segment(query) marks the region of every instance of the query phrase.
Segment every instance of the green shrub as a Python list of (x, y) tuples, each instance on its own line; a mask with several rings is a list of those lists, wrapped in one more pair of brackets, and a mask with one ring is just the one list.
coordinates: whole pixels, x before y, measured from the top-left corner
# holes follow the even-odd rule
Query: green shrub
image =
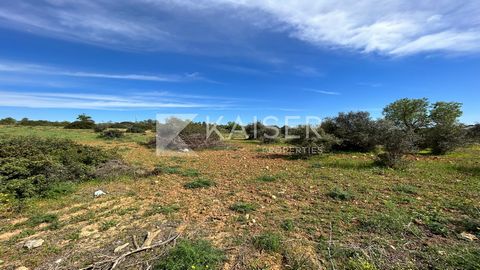
[(346, 269), (349, 270), (377, 270), (378, 268), (373, 264), (366, 260), (362, 258), (350, 258), (347, 265)]
[(293, 231), (295, 227), (294, 221), (290, 219), (286, 219), (288, 220), (284, 220), (281, 225), (281, 228), (286, 231)]
[(326, 133), (334, 135), (337, 138), (341, 140), (341, 142), (333, 147), (336, 149), (346, 151), (353, 151), (368, 152), (374, 150), (377, 143), (377, 134), (376, 122), (372, 120), (368, 112), (351, 112), (347, 113), (341, 113), (336, 117), (326, 120), (321, 124)]
[(52, 196), (56, 193), (67, 193), (72, 189), (65, 184), (69, 182), (74, 183), (89, 180), (95, 177), (95, 172), (97, 168), (108, 161), (117, 157), (115, 154), (95, 147), (80, 145), (68, 140), (56, 139), (46, 139), (35, 137), (15, 137), (0, 139), (0, 193), (11, 194), (17, 199), (23, 199), (38, 196)]
[(200, 175), (200, 173), (195, 169), (187, 169), (183, 170), (180, 174), (183, 176), (190, 177), (196, 177)]
[(101, 133), (100, 137), (106, 139), (117, 139), (121, 138), (125, 136), (125, 132), (121, 130), (113, 129), (109, 129), (111, 130), (106, 130)]
[(68, 124), (63, 128), (68, 129), (91, 129), (95, 128), (95, 123), (93, 122), (89, 122), (75, 121), (73, 122)]
[(281, 249), (282, 241), (281, 236), (275, 233), (270, 232), (266, 232), (253, 238), (253, 243), (256, 248), (260, 250), (271, 252), (279, 252)]
[(14, 118), (10, 117), (8, 117), (6, 118), (0, 119), (0, 125), (15, 125), (17, 122)]
[(219, 269), (221, 264), (225, 258), (224, 252), (211, 245), (208, 241), (202, 240), (182, 240), (169, 251), (165, 257), (159, 259), (159, 263), (154, 266), (154, 270), (182, 270), (193, 269), (198, 270)]
[(267, 126), (263, 124), (260, 122), (255, 122), (257, 123), (252, 123), (245, 126), (246, 138), (249, 140), (258, 140), (262, 143), (266, 144), (278, 142), (281, 137), (283, 136), (282, 133), (282, 129), (277, 126)]
[(244, 214), (249, 213), (255, 211), (257, 207), (255, 205), (243, 202), (239, 202), (230, 206), (230, 210), (240, 213)]
[(297, 147), (293, 155), (294, 157), (301, 158), (306, 158), (327, 152), (331, 150), (333, 146), (339, 143), (338, 139), (332, 135), (328, 134), (321, 128), (309, 126), (301, 126), (289, 129), (288, 136), (294, 137), (293, 139), (285, 138), (290, 140), (287, 141)]
[(130, 127), (125, 131), (128, 133), (145, 133), (145, 131), (146, 131), (144, 127), (138, 125), (134, 125)]
[(404, 184), (400, 184), (393, 187), (393, 190), (397, 192), (408, 194), (417, 194), (417, 188), (413, 186)]
[(84, 115), (86, 114), (82, 114), (77, 117), (77, 121), (75, 121), (64, 126), (65, 129), (92, 129), (95, 127), (95, 123), (90, 116)]
[(111, 220), (103, 222), (100, 224), (100, 226), (99, 230), (101, 231), (105, 231), (111, 228), (116, 226), (118, 223), (118, 221), (114, 220)]
[(404, 156), (408, 153), (412, 152), (415, 148), (416, 143), (418, 140), (418, 136), (412, 131), (405, 131), (400, 129), (392, 124), (392, 122), (385, 121), (381, 121), (378, 123), (379, 127), (379, 134), (381, 134), (379, 140), (383, 146), (385, 152), (377, 155), (376, 164), (381, 166), (393, 168), (401, 168), (406, 165), (406, 161), (404, 160)]
[(98, 133), (103, 132), (109, 128), (109, 125), (107, 124), (96, 124), (93, 129), (94, 131), (94, 132)]
[(336, 200), (340, 200), (344, 201), (353, 199), (353, 195), (348, 192), (341, 189), (337, 187), (336, 186), (333, 190), (327, 193), (327, 196), (331, 197), (331, 198)]
[(151, 209), (150, 209), (145, 212), (145, 216), (149, 216), (157, 214), (170, 214), (178, 211), (179, 209), (180, 211), (180, 206), (176, 205), (177, 204), (173, 204), (171, 205), (153, 205)]
[(164, 174), (162, 173), (169, 174), (177, 174), (181, 173), (181, 168), (178, 166), (169, 166), (162, 164), (156, 165), (153, 171), (152, 174), (157, 175)]
[(214, 182), (208, 179), (200, 179), (202, 178), (189, 182), (185, 184), (184, 185), (185, 188), (190, 189), (206, 188), (210, 187), (214, 185)]
[(36, 214), (32, 216), (27, 220), (26, 224), (31, 227), (35, 227), (43, 223), (54, 223), (58, 222), (58, 216), (54, 214)]
[(262, 182), (272, 182), (276, 181), (276, 177), (275, 176), (267, 175), (263, 175), (259, 177), (255, 180)]

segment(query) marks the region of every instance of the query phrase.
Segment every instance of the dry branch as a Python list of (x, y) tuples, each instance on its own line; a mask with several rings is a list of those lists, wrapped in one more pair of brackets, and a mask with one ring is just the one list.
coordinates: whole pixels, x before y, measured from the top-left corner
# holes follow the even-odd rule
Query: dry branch
[[(107, 269), (111, 270), (115, 269), (118, 265), (128, 257), (134, 254), (153, 249), (167, 244), (176, 240), (181, 234), (177, 234), (171, 237), (164, 241), (152, 245), (154, 239), (161, 231), (156, 231), (152, 233), (149, 232), (145, 241), (142, 246), (112, 259), (102, 261), (94, 263), (84, 268), (79, 270), (87, 270), (96, 269), (96, 268), (106, 264), (111, 264), (111, 266)], [(138, 244), (134, 243), (135, 246), (138, 246)]]

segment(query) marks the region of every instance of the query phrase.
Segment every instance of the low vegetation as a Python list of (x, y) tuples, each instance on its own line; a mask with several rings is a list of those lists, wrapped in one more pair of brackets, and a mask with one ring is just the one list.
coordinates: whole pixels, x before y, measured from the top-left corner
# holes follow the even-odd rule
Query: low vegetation
[(50, 196), (54, 193), (58, 192), (62, 193), (68, 190), (67, 186), (61, 184), (72, 182), (82, 182), (95, 178), (95, 172), (101, 165), (106, 163), (111, 160), (120, 158), (117, 155), (109, 151), (105, 151), (99, 148), (81, 145), (68, 140), (48, 139), (44, 139), (36, 137), (15, 137), (0, 139), (0, 193), (6, 194), (12, 196), (16, 199), (24, 199), (39, 196)]

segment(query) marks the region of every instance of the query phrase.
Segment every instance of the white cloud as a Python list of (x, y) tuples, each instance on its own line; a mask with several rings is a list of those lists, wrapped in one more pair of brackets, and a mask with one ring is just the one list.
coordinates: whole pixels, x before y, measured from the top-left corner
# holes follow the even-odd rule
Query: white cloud
[(320, 90), (308, 88), (303, 89), (306, 91), (317, 93), (319, 94), (330, 95), (341, 95), (341, 93), (333, 91)]
[(183, 75), (171, 75), (165, 74), (159, 75), (131, 74), (122, 74), (100, 73), (95, 72), (73, 71), (65, 70), (49, 66), (35, 64), (7, 62), (0, 62), (0, 71), (16, 73), (24, 73), (48, 75), (60, 76), (79, 77), (110, 79), (133, 80), (147, 81), (170, 82), (193, 81), (199, 81), (216, 82), (203, 77), (198, 73), (187, 73)]
[(2, 26), (39, 34), (115, 48), (124, 48), (138, 50), (173, 50), (191, 53), (220, 53), (222, 48), (239, 53), (243, 49), (247, 52), (251, 52), (259, 31), (282, 32), (292, 37), (323, 48), (344, 48), (365, 53), (377, 53), (396, 56), (435, 51), (474, 53), (480, 51), (480, 2), (476, 0), (453, 1), (449, 0), (346, 0), (342, 1), (326, 0), (185, 0), (141, 0), (133, 2), (125, 1), (87, 0), (83, 1), (65, 0), (61, 1), (47, 0), (16, 1), (8, 0), (0, 8), (0, 22)]
[(436, 50), (441, 50), (457, 52), (476, 52), (480, 50), (480, 2), (473, 0), (464, 1), (434, 0), (421, 1), (391, 0), (336, 1), (302, 0), (267, 1), (247, 0), (224, 0), (239, 6), (261, 9), (270, 14), (277, 20), (287, 25), (292, 36), (319, 46), (345, 47), (367, 52), (376, 52), (393, 55), (403, 55)]
[(86, 109), (109, 110), (144, 109), (177, 108), (224, 108), (229, 106), (225, 103), (214, 102), (216, 104), (199, 103), (192, 99), (187, 99), (183, 97), (178, 97), (169, 93), (145, 94), (145, 95), (137, 93), (129, 96), (106, 95), (75, 93), (40, 93), (30, 92), (8, 91), (0, 91), (0, 106), (9, 107), (46, 108)]

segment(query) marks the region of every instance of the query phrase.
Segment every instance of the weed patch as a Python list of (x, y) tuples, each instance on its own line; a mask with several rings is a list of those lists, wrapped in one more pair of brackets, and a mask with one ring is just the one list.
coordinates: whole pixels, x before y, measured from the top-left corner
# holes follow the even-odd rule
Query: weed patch
[(266, 232), (253, 238), (253, 243), (254, 245), (257, 249), (269, 252), (279, 252), (281, 249), (282, 241), (281, 236), (275, 233), (270, 232)]
[(268, 175), (263, 175), (261, 176), (256, 178), (257, 181), (264, 182), (273, 182), (277, 180), (278, 179), (274, 176)]
[(244, 214), (249, 213), (255, 211), (257, 207), (255, 205), (243, 202), (239, 202), (230, 206), (230, 210), (240, 213)]
[(181, 270), (192, 269), (199, 270), (218, 269), (221, 262), (225, 259), (224, 252), (216, 248), (210, 243), (204, 240), (182, 240), (175, 247), (170, 250), (164, 258), (161, 258), (159, 263), (153, 268), (156, 270)]
[(197, 179), (195, 180), (184, 184), (184, 188), (189, 189), (190, 189), (209, 188), (215, 184), (212, 180), (206, 179)]
[(151, 216), (157, 214), (171, 214), (180, 210), (180, 206), (176, 205), (177, 204), (173, 204), (171, 205), (153, 205), (151, 209), (147, 210), (145, 213), (146, 216)]
[(400, 193), (409, 194), (414, 195), (418, 193), (417, 190), (417, 188), (413, 186), (404, 184), (400, 184), (393, 187), (393, 190)]
[(341, 189), (337, 187), (335, 187), (332, 191), (328, 192), (327, 195), (328, 196), (333, 199), (338, 200), (346, 201), (351, 200), (353, 199), (353, 195), (347, 191)]
[(114, 220), (110, 220), (108, 221), (102, 222), (99, 229), (101, 231), (105, 231), (111, 228), (116, 226), (118, 223), (118, 221)]

